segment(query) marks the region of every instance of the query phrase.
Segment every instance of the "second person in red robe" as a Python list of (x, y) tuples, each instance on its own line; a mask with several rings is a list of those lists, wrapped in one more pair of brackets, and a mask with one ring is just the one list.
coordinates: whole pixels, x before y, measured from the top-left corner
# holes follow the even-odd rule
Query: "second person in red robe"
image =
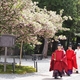
[(68, 71), (71, 75), (73, 71), (73, 67), (77, 69), (77, 68), (76, 55), (73, 49), (72, 50), (72, 45), (69, 45), (67, 50), (66, 53), (67, 61), (68, 67)]

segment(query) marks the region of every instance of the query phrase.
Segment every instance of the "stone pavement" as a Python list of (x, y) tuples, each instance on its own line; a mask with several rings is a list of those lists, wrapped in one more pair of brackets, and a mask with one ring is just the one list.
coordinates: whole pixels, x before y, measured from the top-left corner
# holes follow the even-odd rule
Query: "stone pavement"
[[(47, 72), (45, 73), (39, 73), (25, 74), (21, 75), (15, 74), (0, 74), (0, 80), (55, 80), (51, 75), (53, 74), (51, 72)], [(65, 76), (62, 78), (56, 80), (80, 80), (80, 74), (72, 74), (70, 77), (66, 76)]]
[[(49, 72), (49, 63), (50, 65), (49, 61), (50, 63), (50, 58), (41, 60), (36, 61), (38, 62), (38, 72), (36, 73), (29, 73), (20, 75), (16, 74), (0, 74), (0, 80), (55, 80), (52, 76), (52, 72)], [(72, 74), (70, 77), (66, 76), (65, 76), (61, 79), (57, 79), (60, 80), (80, 80), (80, 74)], [(30, 59), (27, 60), (23, 59), (22, 60), (22, 65), (27, 65), (35, 67), (34, 66), (34, 62)], [(9, 58), (6, 60), (11, 62), (12, 60), (13, 59)], [(16, 62), (19, 63), (19, 59), (17, 57)], [(1, 58), (2, 61), (5, 59)]]

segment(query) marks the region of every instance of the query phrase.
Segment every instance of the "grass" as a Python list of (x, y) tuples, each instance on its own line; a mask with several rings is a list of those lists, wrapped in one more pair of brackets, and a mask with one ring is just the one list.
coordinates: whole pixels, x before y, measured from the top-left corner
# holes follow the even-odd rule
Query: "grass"
[[(14, 73), (17, 74), (23, 74), (36, 72), (36, 69), (31, 66), (23, 66), (15, 65), (15, 72)], [(4, 66), (2, 65), (0, 65), (0, 74), (6, 74), (4, 73), (8, 74), (13, 73), (13, 72), (12, 67), (12, 65), (7, 65), (6, 70), (6, 72), (4, 72)]]

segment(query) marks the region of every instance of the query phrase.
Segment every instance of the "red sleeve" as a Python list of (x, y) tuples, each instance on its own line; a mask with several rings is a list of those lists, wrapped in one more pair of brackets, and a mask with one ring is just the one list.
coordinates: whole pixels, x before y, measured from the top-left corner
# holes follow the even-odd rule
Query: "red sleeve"
[(72, 60), (75, 56), (76, 57), (75, 51), (73, 49), (73, 53)]
[(73, 52), (73, 58), (72, 56), (73, 67), (77, 69), (78, 68), (77, 65), (76, 55), (74, 51)]
[(65, 51), (62, 51), (63, 55), (63, 59), (62, 57), (63, 60), (66, 56), (64, 52)]
[(69, 50), (66, 50), (66, 56), (68, 51)]
[(54, 60), (54, 53), (56, 52), (53, 52), (51, 58), (51, 60)]

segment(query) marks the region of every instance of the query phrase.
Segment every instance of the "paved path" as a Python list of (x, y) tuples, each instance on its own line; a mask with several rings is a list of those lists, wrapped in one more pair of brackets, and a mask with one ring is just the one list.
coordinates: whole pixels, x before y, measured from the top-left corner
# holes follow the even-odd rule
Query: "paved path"
[[(49, 61), (50, 63), (50, 58), (41, 60), (36, 61), (38, 62), (38, 72), (36, 73), (25, 74), (21, 75), (15, 74), (0, 74), (0, 80), (55, 80), (52, 76), (52, 72), (49, 72), (49, 63), (50, 65)], [(61, 79), (57, 79), (60, 80), (80, 80), (80, 74), (72, 74), (70, 77), (66, 76), (65, 76)], [(26, 65), (25, 66), (27, 65), (35, 67), (34, 66), (34, 62), (30, 59), (26, 60), (24, 59), (22, 59), (22, 65)], [(13, 60), (10, 58), (6, 60), (9, 61), (11, 62)], [(16, 59), (16, 62), (19, 63), (19, 59)], [(2, 61), (5, 59), (1, 58)]]
[[(26, 74), (22, 75), (12, 74), (0, 74), (0, 80), (55, 80), (51, 75), (53, 74), (51, 72), (47, 72), (45, 73), (40, 73)], [(80, 74), (73, 74), (69, 77), (65, 76), (62, 78), (57, 80), (80, 80)]]

